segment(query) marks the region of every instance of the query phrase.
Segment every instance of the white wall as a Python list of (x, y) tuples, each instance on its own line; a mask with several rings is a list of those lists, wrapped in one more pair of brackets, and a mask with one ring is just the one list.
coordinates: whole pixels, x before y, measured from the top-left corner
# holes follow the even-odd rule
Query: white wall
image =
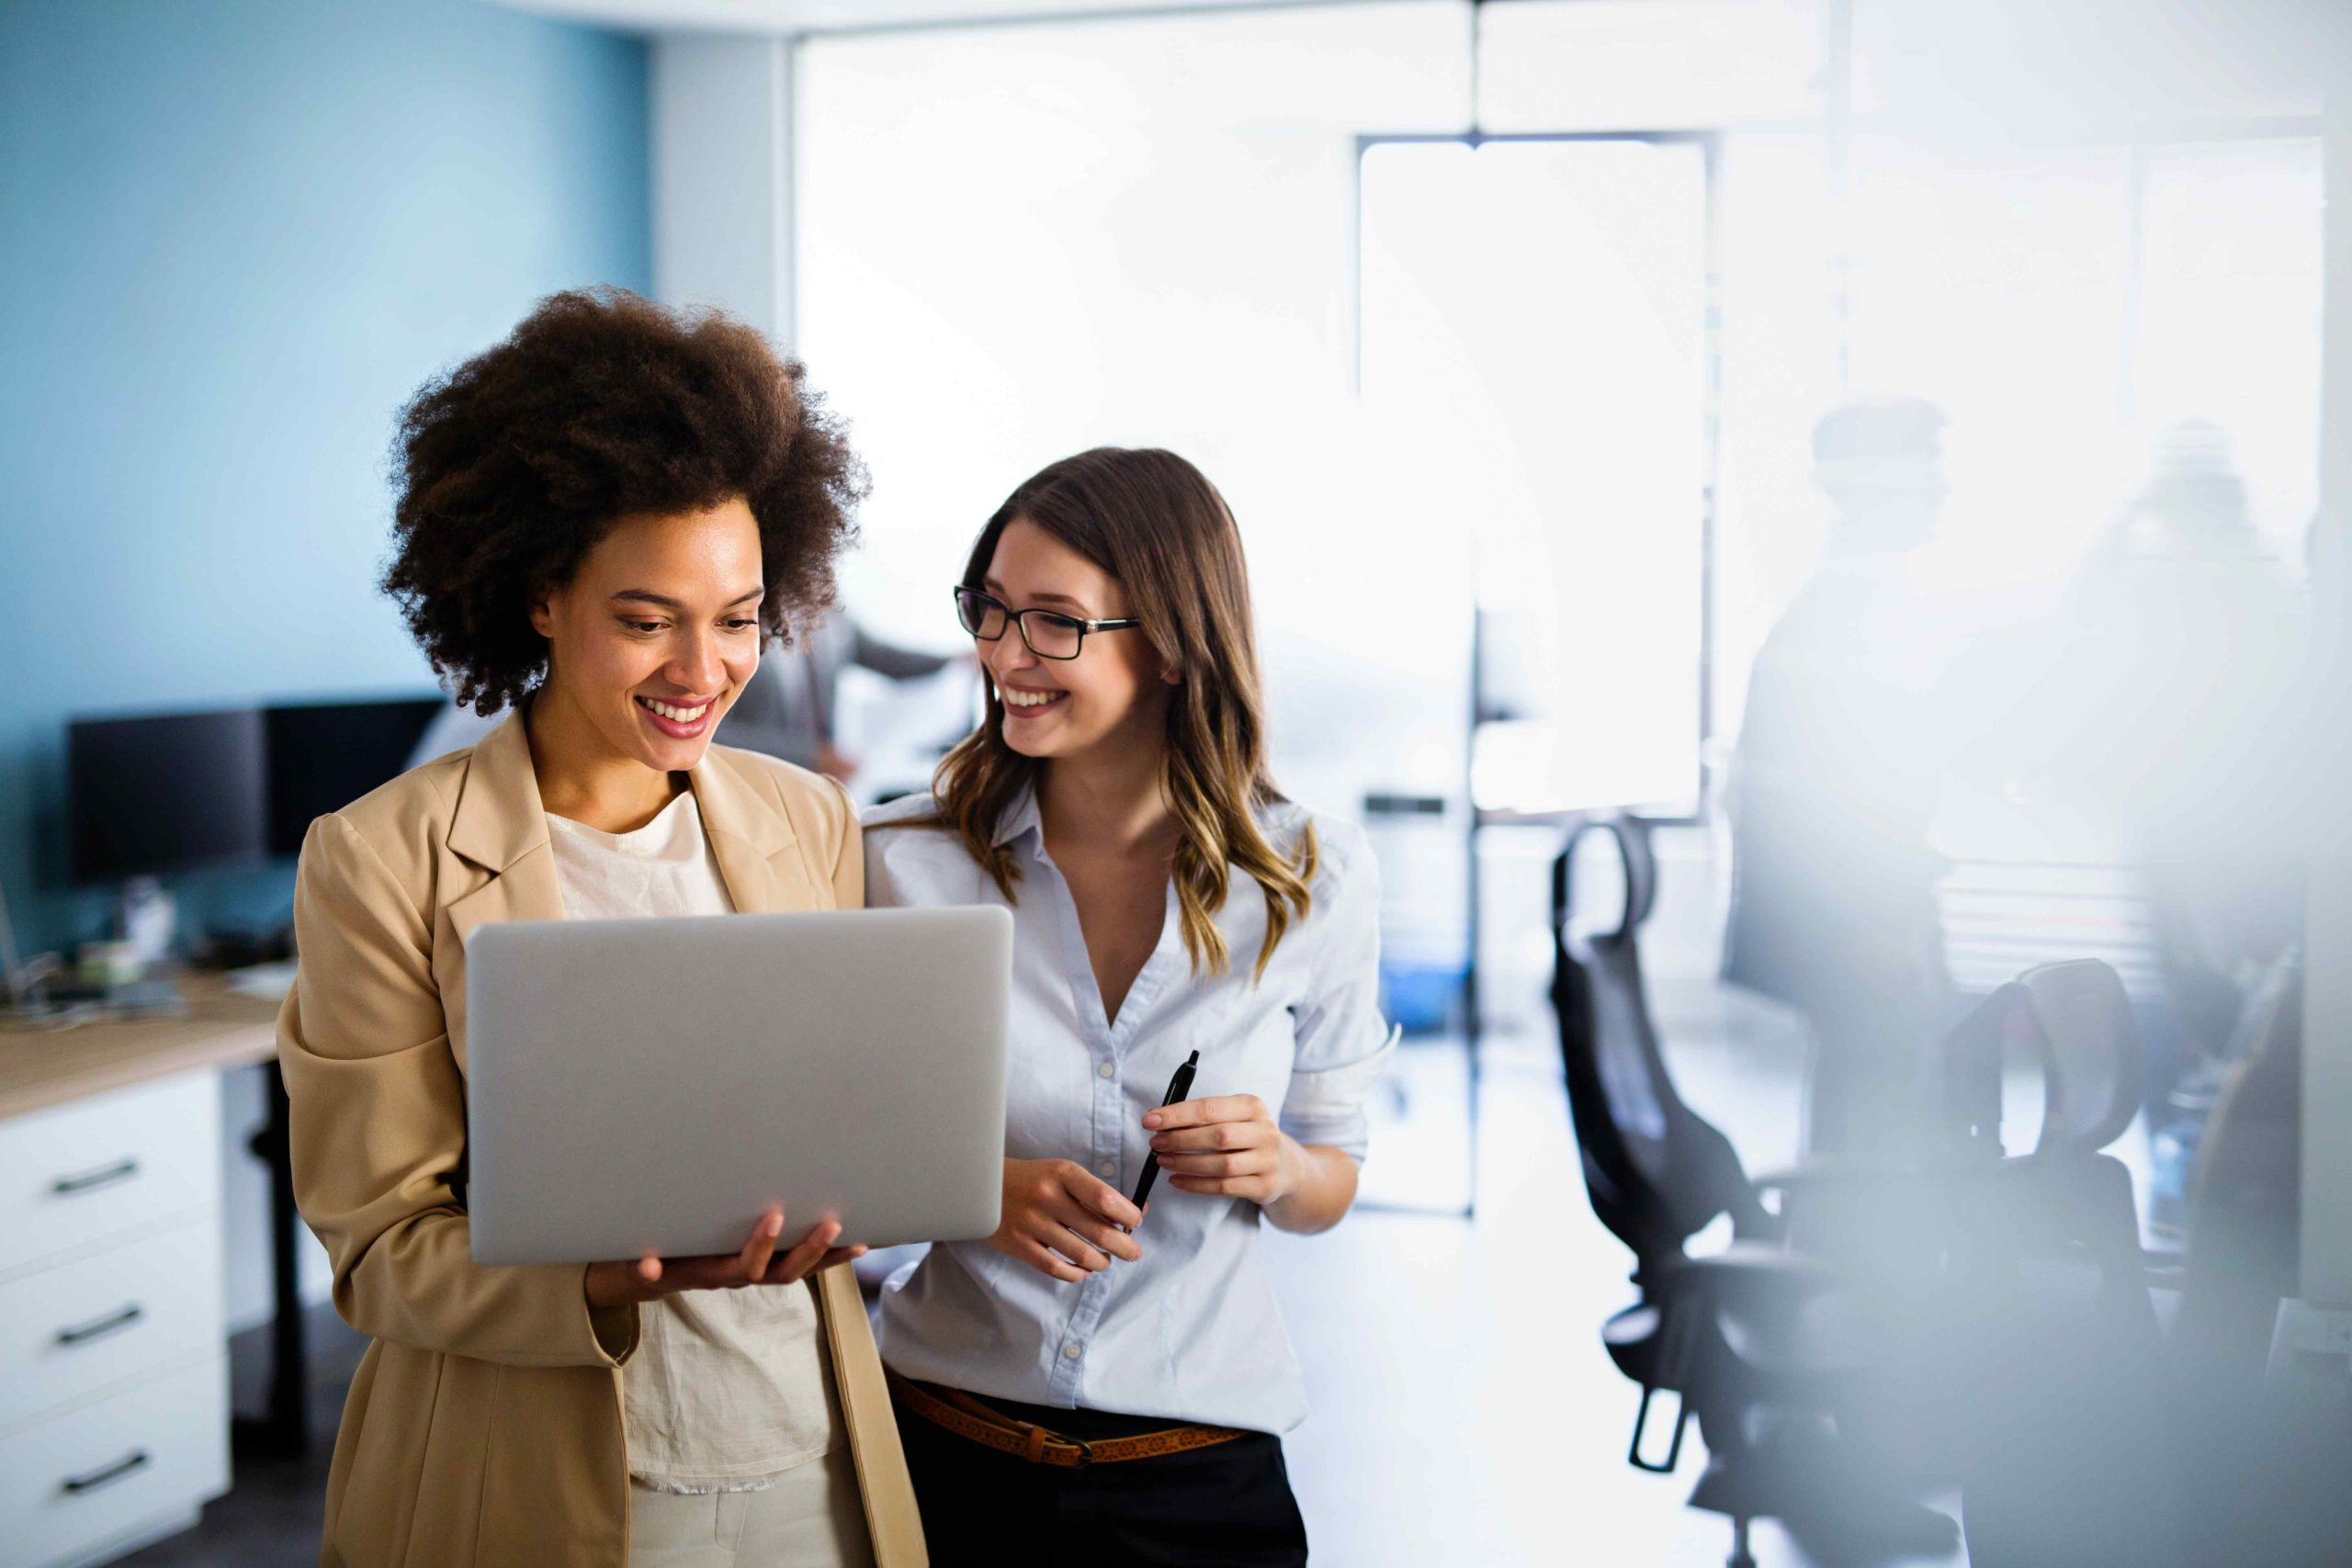
[(653, 288), (657, 298), (669, 304), (710, 304), (729, 310), (786, 346), (794, 344), (790, 174), (790, 44), (781, 38), (681, 34), (661, 38), (652, 45), (650, 89), (652, 187)]

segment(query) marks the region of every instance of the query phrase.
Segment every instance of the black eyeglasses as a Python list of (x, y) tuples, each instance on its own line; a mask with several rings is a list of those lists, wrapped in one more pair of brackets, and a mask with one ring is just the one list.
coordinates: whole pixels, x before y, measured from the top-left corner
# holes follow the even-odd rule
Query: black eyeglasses
[(1015, 613), (982, 589), (961, 585), (955, 590), (958, 618), (967, 632), (979, 641), (995, 641), (1003, 636), (1008, 623), (1017, 625), (1023, 643), (1038, 658), (1065, 661), (1079, 657), (1087, 633), (1132, 628), (1143, 624), (1137, 619), (1085, 619), (1037, 607)]

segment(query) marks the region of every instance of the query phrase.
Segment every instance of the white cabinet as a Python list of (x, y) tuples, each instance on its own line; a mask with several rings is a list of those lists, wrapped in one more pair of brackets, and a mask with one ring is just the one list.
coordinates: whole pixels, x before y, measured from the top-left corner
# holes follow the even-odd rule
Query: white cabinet
[[(90, 1095), (51, 1109), (0, 1121), (0, 1280), (51, 1258), (96, 1251), (130, 1234), (152, 1232), (163, 1224), (219, 1211), (220, 1115), (218, 1077), (209, 1071), (186, 1073), (113, 1092)], [(41, 1037), (13, 1036), (6, 1041), (9, 1050), (39, 1049)]]
[(200, 1221), (0, 1282), (0, 1431), (102, 1388), (130, 1381), (156, 1369), (222, 1352), (223, 1332), (219, 1312), (207, 1309), (220, 1299), (220, 1249), (210, 1224)]
[(227, 1490), (229, 1413), (220, 1268), (219, 1079), (200, 1070), (0, 1121), (0, 1568), (53, 1568), (104, 1561), (193, 1519), (201, 1504)]
[(193, 1520), (199, 1506), (228, 1489), (226, 1359), (217, 1344), (209, 1358), (0, 1436), (0, 1518), (7, 1522), (0, 1543), (0, 1562), (34, 1565), (101, 1562)]

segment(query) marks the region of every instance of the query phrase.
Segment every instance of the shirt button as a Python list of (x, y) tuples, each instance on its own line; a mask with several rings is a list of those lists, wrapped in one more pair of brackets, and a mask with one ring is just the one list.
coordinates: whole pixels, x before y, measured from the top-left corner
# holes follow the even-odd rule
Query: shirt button
[(1074, 1342), (1066, 1345), (1063, 1353), (1066, 1359), (1076, 1359), (1080, 1358), (1082, 1354), (1081, 1347)]
[(1105, 1162), (1098, 1167), (1099, 1174), (1106, 1180), (1112, 1179), (1115, 1173), (1115, 1168), (1111, 1162)]
[(1113, 1064), (1107, 1060), (1098, 1064), (1098, 1076), (1106, 1079), (1111, 1078), (1114, 1074), (1115, 1069)]

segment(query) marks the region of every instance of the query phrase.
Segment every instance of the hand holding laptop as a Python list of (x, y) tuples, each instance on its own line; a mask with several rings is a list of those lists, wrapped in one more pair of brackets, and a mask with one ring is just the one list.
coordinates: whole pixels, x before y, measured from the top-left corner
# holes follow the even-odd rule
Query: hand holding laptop
[(732, 1289), (756, 1284), (794, 1285), (813, 1272), (865, 1253), (865, 1246), (834, 1247), (842, 1227), (830, 1219), (814, 1226), (781, 1258), (774, 1256), (786, 1220), (781, 1205), (769, 1207), (739, 1253), (663, 1259), (650, 1251), (636, 1260), (598, 1262), (587, 1266), (583, 1287), (589, 1305), (602, 1307), (638, 1303), (689, 1290)]

